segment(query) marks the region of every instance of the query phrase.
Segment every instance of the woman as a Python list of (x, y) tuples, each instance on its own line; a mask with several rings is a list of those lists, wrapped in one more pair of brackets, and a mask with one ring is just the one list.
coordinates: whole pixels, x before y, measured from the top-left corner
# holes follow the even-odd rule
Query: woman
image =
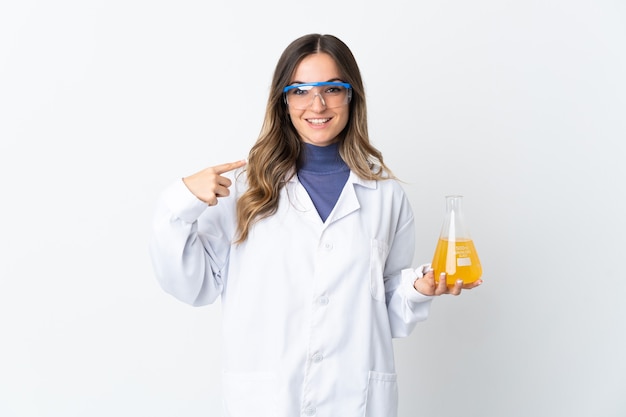
[(427, 265), (412, 269), (414, 250), (414, 217), (407, 197), (383, 161), (382, 154), (369, 143), (365, 98), (359, 67), (348, 47), (334, 36), (313, 34), (294, 40), (282, 54), (275, 70), (262, 131), (247, 160), (207, 168), (171, 185), (161, 196), (155, 217), (151, 253), (156, 275), (164, 290), (191, 305), (206, 305), (221, 297), (223, 316), (224, 368), (224, 415), (235, 417), (266, 416), (362, 416), (389, 417), (397, 415), (397, 391), (392, 338), (408, 336), (417, 322), (426, 319), (433, 296), (449, 293), (458, 296), (464, 284), (446, 287), (445, 278), (437, 284)]

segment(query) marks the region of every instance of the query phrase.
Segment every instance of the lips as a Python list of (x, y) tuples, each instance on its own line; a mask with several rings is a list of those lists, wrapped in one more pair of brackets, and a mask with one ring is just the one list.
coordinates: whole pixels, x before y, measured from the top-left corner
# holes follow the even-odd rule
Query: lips
[(323, 125), (332, 119), (330, 118), (317, 118), (313, 119), (306, 119), (308, 123), (313, 124), (311, 125), (319, 126)]

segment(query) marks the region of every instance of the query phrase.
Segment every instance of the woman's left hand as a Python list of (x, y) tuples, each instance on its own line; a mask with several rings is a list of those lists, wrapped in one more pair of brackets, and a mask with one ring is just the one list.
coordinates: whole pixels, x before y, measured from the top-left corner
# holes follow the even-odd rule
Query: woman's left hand
[(460, 294), (463, 289), (469, 290), (477, 287), (481, 285), (483, 281), (480, 279), (472, 283), (464, 284), (462, 280), (458, 280), (453, 286), (448, 287), (446, 281), (446, 274), (442, 272), (438, 284), (434, 278), (434, 272), (430, 269), (422, 278), (418, 279), (414, 282), (414, 288), (423, 295), (432, 296), (437, 296), (445, 294), (448, 294), (456, 296)]

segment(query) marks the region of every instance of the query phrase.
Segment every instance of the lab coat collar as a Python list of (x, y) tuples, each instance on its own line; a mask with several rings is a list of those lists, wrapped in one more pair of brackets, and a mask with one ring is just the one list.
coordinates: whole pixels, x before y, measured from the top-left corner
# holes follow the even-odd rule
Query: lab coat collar
[[(356, 184), (372, 189), (377, 189), (377, 181), (373, 180), (368, 180), (360, 178), (357, 174), (350, 170), (350, 174), (347, 180), (347, 183)], [(299, 182), (297, 176), (293, 170), (286, 176), (289, 178), (287, 182), (293, 183), (295, 182)]]
[[(373, 189), (377, 189), (377, 181), (373, 180), (362, 179), (354, 172), (350, 170), (350, 174), (339, 198), (333, 209), (324, 223), (325, 227), (355, 211), (360, 209), (360, 203), (356, 191), (357, 186)], [(288, 181), (297, 191), (295, 192), (301, 197), (298, 199), (301, 203), (306, 201), (304, 211), (321, 223), (322, 221), (304, 187), (299, 181), (296, 175), (292, 175)]]

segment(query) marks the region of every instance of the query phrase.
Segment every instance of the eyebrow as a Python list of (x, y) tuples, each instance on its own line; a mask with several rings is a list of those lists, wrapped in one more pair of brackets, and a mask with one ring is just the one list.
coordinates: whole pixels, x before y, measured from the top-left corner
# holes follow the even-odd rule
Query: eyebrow
[[(324, 82), (343, 82), (343, 80), (337, 77), (338, 78), (333, 78), (326, 81)], [(302, 84), (306, 84), (308, 83), (301, 81), (295, 80), (289, 85)]]

